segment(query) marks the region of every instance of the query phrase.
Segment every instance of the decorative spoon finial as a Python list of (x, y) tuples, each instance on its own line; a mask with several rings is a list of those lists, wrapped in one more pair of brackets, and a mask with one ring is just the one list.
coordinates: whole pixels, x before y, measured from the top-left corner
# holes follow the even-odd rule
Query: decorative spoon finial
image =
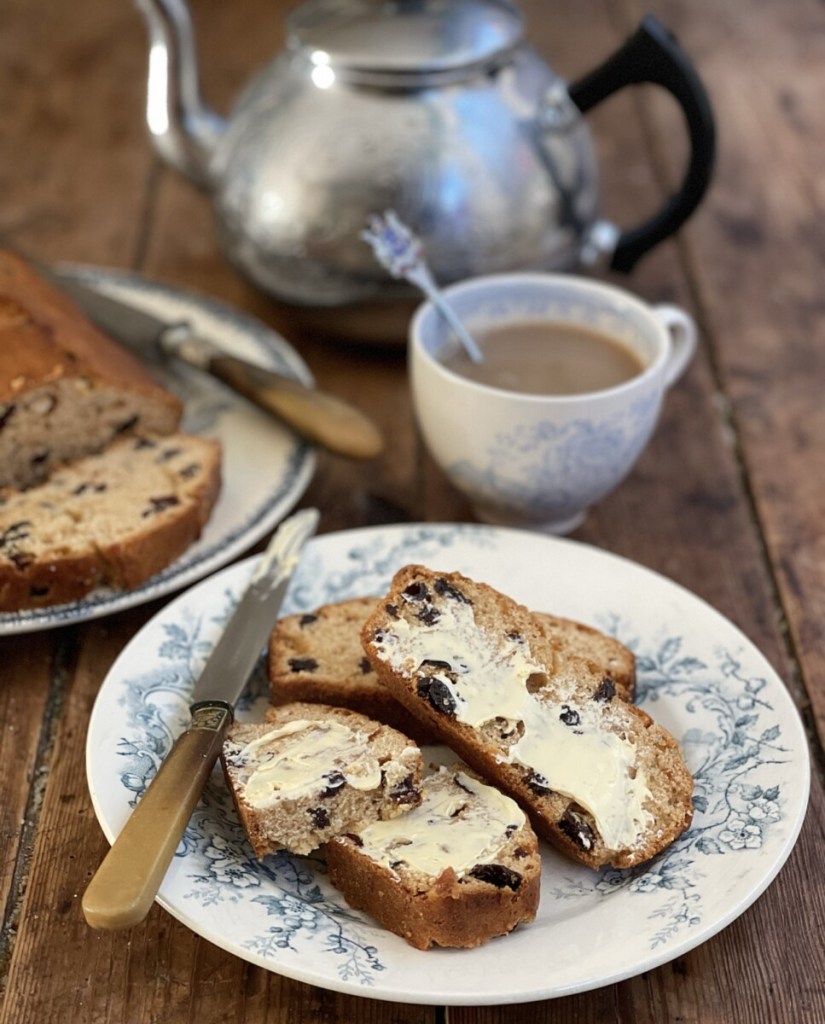
[(420, 240), (398, 217), (394, 211), (388, 210), (382, 215), (375, 214), (369, 218), (368, 229), (361, 232), (361, 237), (372, 246), (376, 259), (394, 278), (403, 278), (418, 287), (436, 307), (456, 334), (472, 360), (477, 363), (483, 362), (481, 351), (437, 286), (423, 256), (423, 246)]

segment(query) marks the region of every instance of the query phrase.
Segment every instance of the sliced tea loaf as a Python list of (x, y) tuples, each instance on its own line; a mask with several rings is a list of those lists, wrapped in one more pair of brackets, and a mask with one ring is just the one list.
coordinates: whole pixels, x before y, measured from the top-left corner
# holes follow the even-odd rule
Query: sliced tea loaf
[(330, 878), (352, 907), (364, 911), (416, 948), (426, 949), (434, 945), (446, 947), (474, 947), (535, 919), (540, 893), (540, 861), (536, 836), (522, 810), (513, 800), (481, 781), (461, 764), (442, 767), (422, 781), (422, 804), (400, 819), (374, 823), (334, 838), (325, 849)]
[(176, 433), (165, 437), (121, 437), (100, 453), (80, 459), (56, 470), (46, 482), (23, 491), (8, 489), (0, 491), (0, 611), (11, 611), (48, 606), (81, 598), (98, 586), (132, 589), (174, 561), (198, 537), (211, 512), (220, 490), (221, 451), (217, 441)]
[(240, 818), (257, 858), (280, 849), (306, 855), (339, 833), (363, 827), (366, 823), (399, 817), (420, 802), (421, 754), (417, 747), (399, 732), (346, 709), (298, 702), (269, 709), (264, 723), (235, 724), (230, 728), (222, 752), (222, 766)]
[[(278, 704), (294, 700), (304, 700), (351, 708), (396, 728), (420, 743), (433, 742), (435, 738), (430, 730), (393, 697), (374, 670), (362, 647), (360, 633), (363, 624), (380, 602), (377, 597), (359, 597), (325, 605), (310, 613), (300, 613), (280, 618), (269, 639), (268, 668), (273, 703)], [(557, 658), (586, 659), (595, 663), (612, 679), (619, 698), (631, 700), (635, 691), (635, 659), (633, 653), (616, 639), (578, 622), (556, 616), (541, 614), (548, 635), (557, 647)]]
[(615, 687), (616, 696), (631, 703), (635, 698), (636, 684), (636, 673), (635, 656), (631, 650), (614, 637), (597, 629), (574, 620), (544, 613), (535, 613), (541, 620), (545, 633), (557, 645), (556, 658), (578, 658), (589, 662), (611, 679)]
[(378, 603), (378, 597), (363, 597), (327, 604), (310, 613), (293, 614), (280, 619), (271, 634), (268, 650), (268, 669), (273, 703), (280, 704), (291, 701), (310, 701), (348, 708), (398, 729), (417, 742), (432, 741), (432, 736), (412, 714), (392, 696), (377, 676), (365, 654), (360, 639), (361, 628)]
[(45, 478), (55, 465), (101, 450), (110, 440), (127, 431), (168, 435), (178, 428), (182, 412), (181, 403), (156, 382), (136, 359), (95, 327), (68, 298), (43, 279), (29, 264), (12, 253), (0, 250), (0, 486), (27, 487)]
[(540, 619), (509, 597), (457, 573), (441, 573), (413, 564), (398, 572), (384, 601), (363, 627), (362, 640), (371, 663), (389, 690), (487, 780), (501, 787), (525, 808), (538, 832), (567, 854), (588, 866), (628, 867), (646, 861), (672, 842), (691, 823), (693, 782), (676, 740), (639, 708), (615, 698), (615, 685), (595, 664), (558, 659), (556, 647)]

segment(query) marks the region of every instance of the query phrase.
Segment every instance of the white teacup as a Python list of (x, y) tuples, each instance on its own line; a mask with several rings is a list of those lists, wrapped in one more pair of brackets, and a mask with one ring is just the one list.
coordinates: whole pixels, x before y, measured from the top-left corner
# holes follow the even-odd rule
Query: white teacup
[(639, 371), (623, 383), (602, 390), (562, 395), (530, 394), (477, 383), (445, 367), (442, 362), (454, 355), (460, 343), (430, 301), (418, 308), (409, 328), (409, 362), (414, 408), (418, 424), (429, 451), (453, 484), (467, 496), (477, 517), (483, 521), (564, 534), (579, 526), (588, 508), (617, 486), (631, 469), (653, 433), (665, 393), (687, 367), (696, 347), (696, 326), (689, 315), (675, 306), (651, 306), (617, 287), (566, 274), (514, 273), (475, 278), (446, 288), (444, 294), (472, 335), (481, 336), (493, 326), (539, 321), (566, 322), (600, 332), (637, 355)]

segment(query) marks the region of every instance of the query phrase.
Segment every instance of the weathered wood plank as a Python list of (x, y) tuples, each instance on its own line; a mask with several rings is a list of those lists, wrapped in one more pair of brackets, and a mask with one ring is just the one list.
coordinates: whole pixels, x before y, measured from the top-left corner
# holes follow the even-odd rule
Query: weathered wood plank
[(45, 259), (130, 265), (140, 247), (142, 216), (153, 158), (145, 146), (142, 119), (145, 46), (137, 13), (127, 4), (65, 5), (12, 0), (4, 5), (0, 50), (0, 128), (4, 155), (0, 165), (0, 232), (23, 250)]
[[(124, 6), (103, 5), (76, 10), (57, 5), (13, 2), (4, 5), (0, 50), (0, 133), (3, 139), (3, 159), (0, 163), (0, 236), (42, 258), (128, 264), (139, 244), (145, 180), (153, 158), (136, 144), (142, 132), (134, 123), (141, 105), (132, 84), (138, 72), (139, 40), (132, 47), (138, 16)], [(3, 846), (2, 897), (9, 919), (3, 935), (4, 955), (13, 954), (20, 901), (28, 883), (31, 831), (39, 830), (54, 724), (60, 706), (59, 679), (51, 695), (53, 657), (67, 637), (60, 631), (3, 640), (3, 763), (7, 766), (2, 783)], [(25, 917), (18, 924), (22, 932), (29, 925)], [(131, 97), (139, 103), (130, 115)], [(28, 804), (29, 820), (20, 825)]]
[(0, 935), (0, 978), (4, 975), (19, 922), (21, 895), (25, 887), (30, 851), (36, 831), (42, 788), (38, 762), (49, 741), (51, 721), (46, 715), (50, 690), (52, 662), (50, 648), (39, 642), (37, 637), (5, 637), (0, 643), (0, 762), (6, 767), (0, 776), (0, 904), (2, 908), (2, 931)]
[[(96, 625), (90, 643), (85, 645), (72, 681), (60, 695), (61, 712), (52, 745), (39, 770), (48, 773), (31, 864), (9, 976), (3, 1020), (60, 1019), (58, 1014), (67, 1012), (67, 987), (72, 988), (71, 1006), (82, 996), (84, 987), (96, 984), (96, 970), (89, 973), (82, 959), (74, 959), (87, 945), (99, 952), (101, 943), (86, 926), (79, 911), (79, 897), (91, 873), (89, 865), (99, 859), (105, 843), (93, 816), (86, 787), (84, 749), (85, 732), (92, 703), (103, 672), (130, 634), (128, 629)], [(44, 975), (43, 963), (50, 963), (50, 971)], [(101, 993), (107, 1000), (112, 994)]]
[(825, 203), (820, 170), (825, 149), (825, 132), (819, 112), (822, 58), (825, 53), (825, 9), (814, 0), (804, 0), (792, 5), (759, 5), (744, 16), (731, 5), (710, 5), (700, 18), (695, 6), (669, 0), (662, 5), (671, 21), (691, 34), (719, 112), (720, 130), (719, 172), (705, 212), (688, 233), (698, 248), (694, 271), (701, 302), (711, 312), (718, 372), (731, 402), (731, 414), (788, 620), (788, 625), (816, 720), (821, 743), (825, 737), (825, 635), (822, 580), (823, 544), (820, 524), (825, 507), (825, 464), (818, 440), (825, 435), (825, 408), (821, 398), (825, 369), (825, 323), (821, 281), (824, 258), (822, 225)]

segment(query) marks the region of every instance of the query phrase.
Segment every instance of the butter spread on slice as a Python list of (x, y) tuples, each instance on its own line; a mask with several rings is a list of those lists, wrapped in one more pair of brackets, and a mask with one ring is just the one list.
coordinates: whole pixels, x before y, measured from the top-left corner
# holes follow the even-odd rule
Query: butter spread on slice
[(243, 763), (254, 759), (258, 762), (246, 781), (242, 791), (243, 799), (253, 807), (262, 808), (270, 806), (283, 796), (294, 798), (313, 793), (325, 785), (325, 778), (332, 769), (339, 771), (350, 786), (365, 791), (378, 788), (381, 784), (381, 768), (375, 756), (367, 750), (367, 736), (337, 722), (299, 719), (268, 731), (243, 747), (237, 756)]
[(492, 862), (511, 833), (525, 825), (525, 815), (512, 799), (461, 771), (453, 771), (442, 767), (437, 775), (427, 777), (422, 784), (422, 804), (399, 818), (371, 823), (357, 833), (362, 843), (361, 851), (392, 871), (402, 863), (409, 870), (436, 878), (449, 866), (459, 878), (475, 865)]
[(515, 730), (521, 722), (521, 737), (498, 756), (501, 761), (516, 762), (545, 778), (548, 788), (572, 799), (592, 815), (606, 847), (612, 850), (632, 849), (653, 819), (643, 805), (650, 795), (645, 773), (637, 763), (635, 745), (603, 723), (604, 704), (594, 701), (549, 700), (546, 693), (532, 694), (527, 685), (532, 675), (549, 676), (548, 667), (534, 659), (524, 637), (495, 637), (476, 625), (471, 604), (446, 599), (438, 604), (439, 617), (432, 624), (410, 624), (403, 616), (385, 628), (374, 646), (398, 673), (415, 679), (426, 662), (448, 664), (450, 669), (427, 668), (428, 679), (438, 681), (451, 697), (455, 719), (475, 729), (495, 719), (508, 721)]
[[(642, 807), (649, 794), (645, 773), (636, 764), (635, 745), (599, 724), (602, 709), (598, 702), (544, 704), (529, 694), (522, 707), (523, 736), (510, 748), (507, 760), (526, 765), (543, 775), (551, 789), (571, 798), (593, 815), (605, 846), (613, 850), (633, 848), (640, 832), (646, 830), (653, 817)], [(577, 720), (577, 725), (565, 724)]]

